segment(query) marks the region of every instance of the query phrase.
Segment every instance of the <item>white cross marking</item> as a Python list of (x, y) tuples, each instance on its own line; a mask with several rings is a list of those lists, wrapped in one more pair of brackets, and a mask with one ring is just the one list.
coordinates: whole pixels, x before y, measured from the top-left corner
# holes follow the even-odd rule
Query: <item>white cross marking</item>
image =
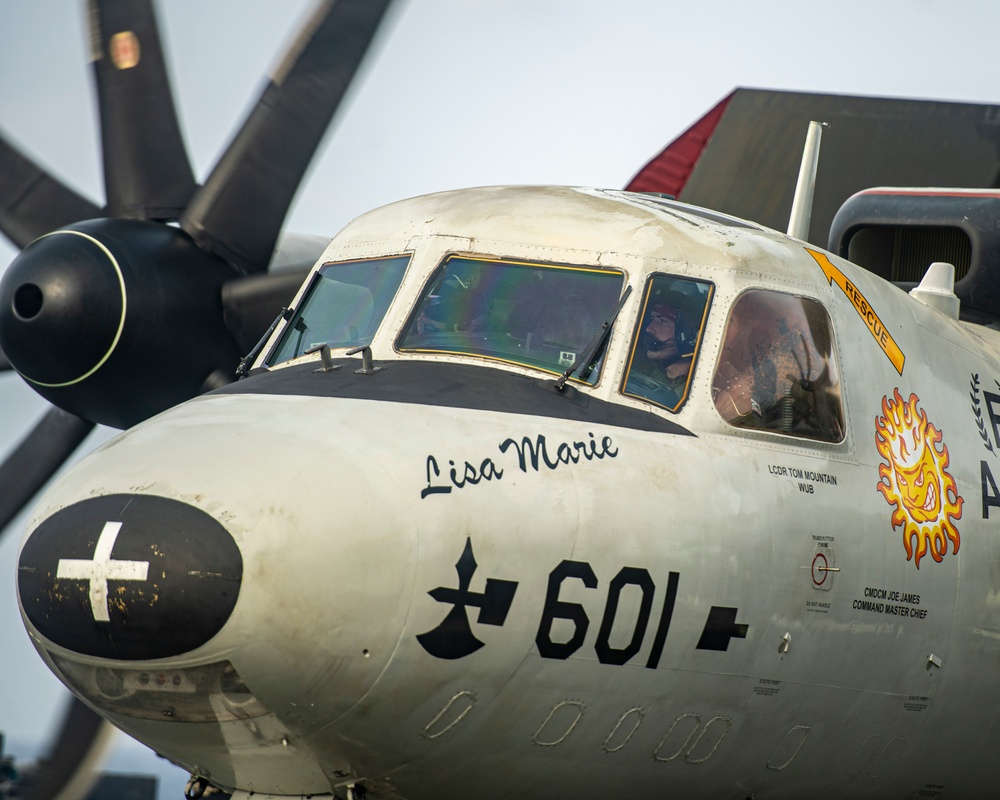
[(131, 580), (146, 581), (149, 562), (111, 560), (111, 554), (123, 523), (110, 521), (105, 523), (97, 543), (93, 560), (71, 559), (60, 559), (57, 566), (57, 578), (89, 581), (89, 593), (92, 610), (95, 621), (110, 622), (108, 603), (108, 580)]

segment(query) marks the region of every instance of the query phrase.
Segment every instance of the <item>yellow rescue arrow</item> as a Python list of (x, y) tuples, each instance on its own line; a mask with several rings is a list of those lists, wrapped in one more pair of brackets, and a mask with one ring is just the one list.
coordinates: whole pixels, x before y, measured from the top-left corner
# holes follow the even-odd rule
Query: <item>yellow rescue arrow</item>
[(868, 327), (869, 331), (897, 371), (901, 376), (904, 368), (905, 356), (886, 329), (883, 323), (862, 294), (830, 260), (824, 253), (805, 248), (818, 264), (831, 285), (835, 281), (852, 303), (856, 311)]

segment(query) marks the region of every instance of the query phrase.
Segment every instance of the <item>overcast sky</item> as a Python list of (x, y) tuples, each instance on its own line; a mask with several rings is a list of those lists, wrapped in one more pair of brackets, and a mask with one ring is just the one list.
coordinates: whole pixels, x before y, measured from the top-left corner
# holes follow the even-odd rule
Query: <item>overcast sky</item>
[[(993, 0), (842, 0), (832, 3), (772, 0), (689, 3), (643, 0), (398, 0), (292, 209), (288, 229), (331, 236), (355, 215), (392, 200), (437, 190), (486, 184), (545, 183), (621, 187), (660, 149), (737, 86), (993, 103), (1000, 103), (995, 31), (1000, 30), (1000, 4)], [(0, 128), (33, 158), (99, 205), (103, 200), (92, 87), (84, 49), (83, 0), (2, 0), (0, 7)], [(161, 29), (191, 159), (200, 178), (211, 169), (310, 3), (300, 0), (171, 0), (159, 6)], [(37, 658), (20, 624), (13, 587), (19, 528), (0, 543), (0, 729), (20, 757), (48, 735), (61, 709), (59, 685)], [(9, 448), (45, 408), (13, 375), (0, 376), (0, 450)], [(0, 270), (17, 252), (1, 242)], [(177, 778), (162, 793), (177, 798)]]

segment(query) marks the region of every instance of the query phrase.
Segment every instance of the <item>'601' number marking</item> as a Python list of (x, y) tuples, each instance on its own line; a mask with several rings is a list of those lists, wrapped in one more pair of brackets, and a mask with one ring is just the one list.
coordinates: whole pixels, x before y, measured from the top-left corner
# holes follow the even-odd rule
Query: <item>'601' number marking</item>
[[(623, 567), (611, 581), (595, 647), (598, 659), (602, 664), (624, 665), (640, 651), (649, 625), (655, 591), (654, 583), (647, 569), (635, 567)], [(546, 597), (535, 641), (540, 655), (545, 658), (564, 660), (571, 657), (583, 644), (591, 621), (582, 605), (558, 599), (564, 581), (568, 579), (581, 580), (587, 589), (597, 588), (598, 580), (590, 564), (586, 562), (563, 560), (549, 575)], [(630, 642), (621, 649), (611, 646), (610, 637), (618, 610), (621, 593), (625, 586), (639, 587), (642, 599)], [(658, 666), (672, 618), (678, 589), (679, 573), (670, 572), (660, 617), (646, 666), (652, 670)], [(574, 627), (573, 635), (565, 643), (552, 640), (552, 626), (556, 619), (568, 620)]]

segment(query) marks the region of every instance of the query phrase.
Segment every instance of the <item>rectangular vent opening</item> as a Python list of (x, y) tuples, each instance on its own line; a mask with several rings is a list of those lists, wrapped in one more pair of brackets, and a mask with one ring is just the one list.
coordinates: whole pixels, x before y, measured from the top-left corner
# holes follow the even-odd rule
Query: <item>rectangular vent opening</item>
[(946, 226), (868, 226), (856, 231), (848, 244), (848, 257), (851, 261), (888, 280), (895, 282), (907, 282), (918, 283), (923, 277), (929, 265), (936, 261), (952, 263), (956, 270), (956, 281), (961, 280), (969, 271), (972, 258), (972, 243), (967, 234), (961, 228)]

